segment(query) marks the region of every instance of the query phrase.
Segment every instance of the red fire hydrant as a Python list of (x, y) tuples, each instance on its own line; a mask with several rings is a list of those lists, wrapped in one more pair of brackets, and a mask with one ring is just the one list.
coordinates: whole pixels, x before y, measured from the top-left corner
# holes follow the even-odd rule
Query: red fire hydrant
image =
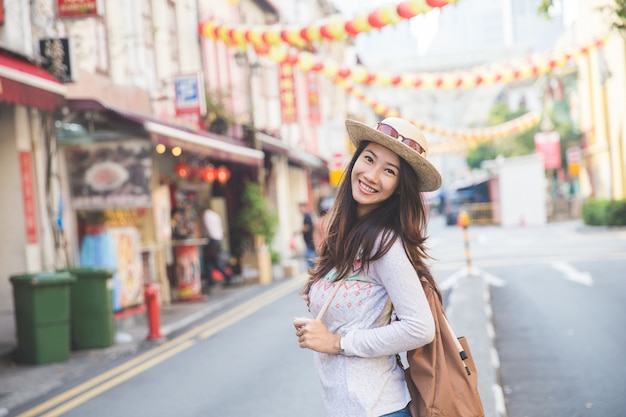
[(147, 308), (147, 314), (149, 333), (146, 340), (162, 339), (163, 337), (160, 331), (160, 313), (158, 297), (160, 291), (159, 286), (154, 283), (147, 283), (144, 288), (144, 295)]

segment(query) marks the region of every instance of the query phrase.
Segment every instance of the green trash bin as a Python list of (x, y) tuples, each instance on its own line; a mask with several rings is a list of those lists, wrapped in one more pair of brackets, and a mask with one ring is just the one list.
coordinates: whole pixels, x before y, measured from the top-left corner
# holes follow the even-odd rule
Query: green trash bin
[(71, 325), (71, 345), (73, 349), (105, 348), (113, 345), (115, 340), (115, 325), (113, 309), (112, 282), (113, 270), (93, 267), (79, 267), (65, 269), (77, 279), (70, 285)]
[(13, 287), (17, 340), (17, 361), (32, 364), (40, 364), (67, 361), (70, 355), (70, 283), (76, 279), (68, 272), (42, 272), (38, 273), (16, 275), (9, 277)]

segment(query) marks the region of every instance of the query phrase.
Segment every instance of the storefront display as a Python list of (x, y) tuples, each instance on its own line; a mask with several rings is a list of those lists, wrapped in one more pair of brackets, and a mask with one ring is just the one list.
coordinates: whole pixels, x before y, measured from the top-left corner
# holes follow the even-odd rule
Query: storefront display
[(171, 281), (175, 283), (176, 301), (194, 301), (204, 299), (202, 292), (202, 247), (208, 243), (208, 239), (202, 239), (201, 223), (199, 217), (198, 194), (195, 190), (178, 189), (172, 186), (175, 207), (172, 211), (172, 244), (174, 256)]

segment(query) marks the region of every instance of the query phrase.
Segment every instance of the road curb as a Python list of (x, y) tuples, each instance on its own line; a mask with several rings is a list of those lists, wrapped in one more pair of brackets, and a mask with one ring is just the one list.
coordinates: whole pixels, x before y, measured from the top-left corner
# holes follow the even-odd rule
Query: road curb
[(457, 335), (466, 337), (477, 368), (478, 376), (479, 390), (485, 411), (485, 417), (507, 417), (503, 391), (500, 381), (500, 362), (495, 343), (495, 332), (493, 324), (493, 314), (491, 306), (490, 287), (488, 281), (481, 272), (474, 269), (471, 274), (460, 274), (452, 285), (446, 313)]

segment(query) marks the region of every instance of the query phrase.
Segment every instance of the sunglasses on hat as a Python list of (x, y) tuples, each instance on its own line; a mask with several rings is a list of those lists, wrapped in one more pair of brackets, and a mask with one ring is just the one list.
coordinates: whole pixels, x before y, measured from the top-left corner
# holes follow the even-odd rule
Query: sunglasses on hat
[(406, 145), (417, 152), (422, 155), (425, 153), (425, 149), (416, 141), (413, 139), (405, 137), (398, 133), (396, 129), (389, 125), (379, 122), (377, 126), (377, 130), (386, 135), (390, 136), (395, 139), (400, 139), (402, 143)]

